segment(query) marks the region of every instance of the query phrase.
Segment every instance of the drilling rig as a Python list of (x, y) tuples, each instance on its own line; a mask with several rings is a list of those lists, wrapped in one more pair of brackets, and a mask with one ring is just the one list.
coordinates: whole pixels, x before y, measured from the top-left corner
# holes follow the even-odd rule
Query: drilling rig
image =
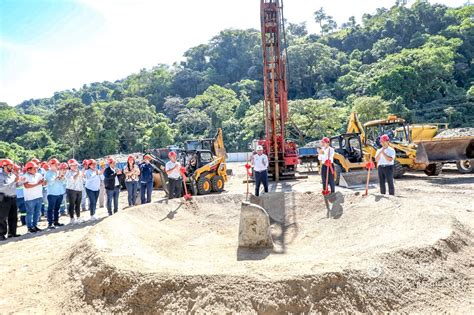
[(264, 88), (264, 109), (265, 139), (261, 139), (256, 142), (264, 148), (264, 153), (269, 157), (269, 174), (276, 182), (280, 179), (294, 178), (298, 161), (297, 147), (295, 142), (290, 140), (285, 140), (285, 135), (286, 123), (288, 119), (288, 102), (287, 95), (288, 91), (287, 78), (286, 47), (286, 43), (283, 13), (283, 0), (261, 0), (261, 29), (263, 60)]

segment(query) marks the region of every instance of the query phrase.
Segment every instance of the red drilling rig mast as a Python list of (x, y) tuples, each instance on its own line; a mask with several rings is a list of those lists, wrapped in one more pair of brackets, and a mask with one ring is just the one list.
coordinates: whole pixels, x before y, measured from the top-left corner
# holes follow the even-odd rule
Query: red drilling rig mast
[(281, 178), (287, 177), (294, 178), (298, 159), (296, 144), (285, 139), (285, 125), (288, 119), (287, 80), (287, 71), (285, 50), (286, 46), (284, 31), (283, 4), (281, 0), (261, 0), (261, 26), (262, 46), (264, 66), (264, 109), (265, 131), (265, 139), (258, 141), (258, 144), (263, 146), (265, 152), (269, 158), (269, 172), (277, 182)]

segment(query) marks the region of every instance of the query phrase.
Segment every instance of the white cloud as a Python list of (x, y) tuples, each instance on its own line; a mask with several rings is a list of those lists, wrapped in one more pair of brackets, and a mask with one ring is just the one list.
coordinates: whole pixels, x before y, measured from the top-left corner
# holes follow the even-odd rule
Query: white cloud
[[(187, 48), (206, 42), (221, 30), (227, 28), (259, 28), (259, 0), (242, 0), (235, 2), (216, 0), (183, 0), (179, 1), (155, 0), (80, 0), (80, 2), (97, 12), (104, 19), (98, 23), (95, 19), (87, 29), (94, 29), (87, 37), (74, 41), (74, 33), (67, 34), (69, 40), (58, 38), (56, 43), (50, 40), (36, 41), (32, 46), (0, 41), (0, 101), (5, 101), (13, 105), (30, 98), (50, 97), (55, 91), (80, 87), (85, 83), (107, 80), (114, 81), (142, 68), (149, 68), (159, 63), (171, 64), (179, 59)], [(313, 12), (322, 6), (340, 23), (347, 20), (349, 16), (354, 15), (360, 19), (363, 13), (372, 12), (379, 6), (392, 6), (395, 0), (331, 0), (285, 0), (285, 17), (290, 21), (298, 22), (307, 21), (311, 31), (317, 31), (312, 19)], [(462, 4), (464, 0), (439, 1), (453, 6)]]

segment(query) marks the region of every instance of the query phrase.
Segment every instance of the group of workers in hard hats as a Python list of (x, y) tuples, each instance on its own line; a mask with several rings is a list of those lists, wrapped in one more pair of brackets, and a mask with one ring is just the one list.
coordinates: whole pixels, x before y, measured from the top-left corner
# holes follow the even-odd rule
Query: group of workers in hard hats
[(81, 168), (77, 160), (73, 159), (61, 163), (58, 159), (54, 158), (42, 163), (37, 159), (33, 159), (21, 167), (9, 159), (0, 160), (0, 241), (10, 237), (17, 237), (18, 208), (20, 210), (22, 223), (26, 226), (29, 233), (35, 233), (42, 230), (37, 226), (43, 209), (47, 203), (46, 217), (49, 231), (64, 225), (59, 222), (60, 210), (64, 200), (67, 200), (67, 209), (70, 219), (70, 224), (81, 223), (81, 204), (87, 197), (91, 220), (97, 220), (96, 211), (98, 201), (106, 195), (106, 207), (109, 215), (116, 213), (119, 207), (118, 200), (121, 184), (119, 178), (123, 175), (128, 194), (128, 205), (133, 206), (137, 204), (137, 191), (140, 186), (141, 200), (142, 204), (151, 202), (151, 195), (153, 187), (153, 168), (150, 164), (151, 156), (145, 155), (141, 164), (137, 164), (134, 156), (130, 155), (127, 160), (127, 165), (122, 169), (118, 168), (115, 159), (109, 158), (99, 163), (92, 159), (83, 161)]
[[(394, 149), (389, 146), (390, 138), (386, 135), (381, 135), (380, 140), (382, 147), (376, 151), (375, 160), (377, 164), (380, 189), (380, 194), (386, 194), (386, 183), (388, 186), (389, 195), (395, 195), (394, 180), (394, 164), (396, 153)], [(331, 193), (335, 193), (335, 184), (333, 162), (335, 150), (330, 145), (330, 138), (324, 137), (321, 141), (322, 145), (318, 153), (318, 158), (320, 162), (320, 172), (322, 180), (323, 190)], [(260, 144), (256, 149), (256, 154), (253, 155), (251, 160), (254, 172), (255, 182), (255, 195), (259, 197), (260, 191), (260, 187), (263, 183), (264, 193), (268, 192), (268, 169), (269, 163), (268, 156), (263, 153), (263, 148)]]

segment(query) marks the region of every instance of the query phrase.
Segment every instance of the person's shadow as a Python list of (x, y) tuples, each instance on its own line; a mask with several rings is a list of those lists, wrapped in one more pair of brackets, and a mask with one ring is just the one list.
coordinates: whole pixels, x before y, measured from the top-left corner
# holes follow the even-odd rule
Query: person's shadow
[(340, 192), (336, 192), (334, 193), (324, 197), (325, 199), (328, 212), (327, 213), (327, 217), (330, 218), (339, 219), (343, 214), (343, 208), (342, 204), (344, 203), (344, 195)]

